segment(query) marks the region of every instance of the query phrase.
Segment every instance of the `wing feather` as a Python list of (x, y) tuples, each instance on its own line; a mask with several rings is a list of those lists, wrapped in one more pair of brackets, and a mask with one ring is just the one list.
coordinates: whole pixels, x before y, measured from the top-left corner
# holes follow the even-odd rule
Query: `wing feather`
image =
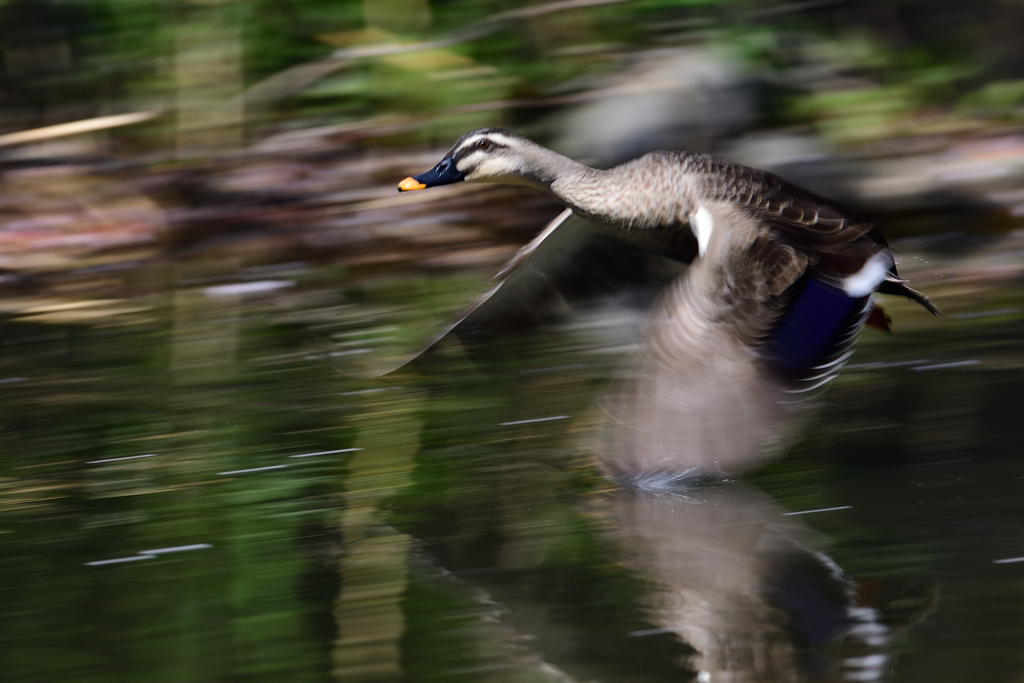
[(442, 340), (451, 335), (457, 336), (471, 356), (478, 349), (509, 334), (515, 334), (563, 320), (580, 307), (609, 298), (622, 298), (632, 305), (644, 306), (686, 267), (685, 263), (655, 255), (631, 246), (566, 209), (515, 255), (493, 278), (498, 281), (476, 300), (456, 319), (437, 333), (415, 353), (387, 371), (392, 371), (425, 355)]
[(777, 232), (788, 242), (807, 252), (822, 251), (833, 252), (861, 239), (875, 245), (874, 252), (888, 247), (872, 223), (858, 219), (850, 210), (833, 201), (790, 183), (774, 174), (705, 155), (688, 155), (684, 161), (684, 166), (693, 176), (697, 191), (697, 202), (722, 201), (748, 212), (751, 218)]

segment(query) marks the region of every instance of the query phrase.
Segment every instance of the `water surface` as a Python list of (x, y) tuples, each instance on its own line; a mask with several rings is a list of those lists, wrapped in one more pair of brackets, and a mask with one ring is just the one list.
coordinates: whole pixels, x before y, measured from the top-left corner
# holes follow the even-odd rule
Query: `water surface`
[(107, 291), (78, 282), (44, 296), (10, 293), (0, 327), (0, 545), (0, 657), (5, 681), (152, 681), (545, 681), (780, 680), (1012, 680), (1024, 674), (1024, 462), (1019, 453), (1024, 385), (1024, 295), (1015, 276), (956, 276), (959, 257), (945, 253), (921, 272), (948, 315), (935, 319), (903, 302), (888, 302), (896, 334), (865, 333), (847, 371), (835, 382), (785, 458), (742, 481), (655, 495), (620, 489), (593, 469), (595, 402), (621, 357), (592, 326), (534, 337), (478, 366), (452, 343), (421, 365), (378, 379), (362, 378), (366, 367), (415, 347), (480, 280), (463, 275), (356, 272), (331, 266), (294, 264), (248, 272), (186, 264), (155, 285), (150, 277)]

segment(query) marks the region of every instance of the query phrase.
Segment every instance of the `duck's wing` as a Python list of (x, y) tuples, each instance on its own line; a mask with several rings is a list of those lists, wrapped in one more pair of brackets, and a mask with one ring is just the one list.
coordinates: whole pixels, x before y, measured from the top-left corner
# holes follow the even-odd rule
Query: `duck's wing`
[(559, 322), (580, 308), (609, 297), (619, 297), (638, 307), (646, 307), (658, 292), (685, 268), (684, 263), (651, 254), (630, 246), (566, 209), (494, 275), (495, 284), (467, 307), (463, 313), (433, 336), (420, 350), (379, 374), (386, 374), (422, 357), (444, 339), (454, 334), (471, 354), (498, 339)]
[(832, 249), (863, 240), (885, 247), (885, 241), (870, 222), (857, 219), (851, 212), (835, 202), (792, 184), (776, 175), (716, 158), (700, 156), (689, 161), (688, 168), (700, 175), (699, 200), (724, 202), (732, 206), (746, 211), (754, 220), (771, 227), (791, 242), (809, 249)]
[(725, 310), (715, 316), (720, 325), (749, 348), (756, 350), (760, 362), (788, 383), (786, 393), (803, 393), (820, 387), (836, 376), (849, 355), (851, 344), (868, 318), (873, 306), (871, 295), (888, 276), (893, 257), (884, 242), (875, 243), (862, 236), (849, 243), (857, 248), (868, 242), (872, 247), (863, 249), (864, 259), (850, 272), (822, 266), (823, 257), (820, 252), (785, 237), (765, 217), (744, 209), (720, 202), (710, 208), (711, 220), (731, 225), (737, 237), (733, 244), (717, 251), (718, 267), (707, 272), (703, 281), (695, 284), (716, 299)]
[(781, 451), (794, 429), (808, 397), (838, 373), (870, 307), (870, 295), (853, 296), (812, 276), (812, 256), (768, 228), (753, 214), (724, 201), (705, 204), (707, 226), (725, 226), (703, 257), (666, 288), (650, 311), (639, 351), (633, 356), (627, 377), (611, 393), (605, 405), (612, 418), (605, 450), (605, 464), (612, 477), (645, 487), (665, 486), (681, 478), (728, 477), (748, 471)]
[(537, 327), (555, 320), (564, 312), (565, 306), (552, 279), (552, 274), (591, 238), (592, 226), (574, 216), (570, 209), (565, 209), (500, 269), (493, 279), (496, 283), (475, 301), (459, 316), (441, 331), (416, 356), (420, 356), (453, 332), (468, 346), (500, 334)]
[(813, 258), (812, 269), (825, 281), (835, 278), (845, 282), (857, 281), (853, 288), (906, 297), (922, 306), (934, 315), (941, 315), (941, 310), (928, 296), (912, 288), (899, 275), (887, 241), (872, 223), (858, 219), (843, 207), (767, 173), (769, 180), (763, 187), (768, 188), (749, 209), (763, 222), (792, 244), (807, 251)]
[(707, 166), (704, 190), (709, 199), (727, 202), (749, 214), (753, 219), (778, 235), (780, 239), (807, 253), (811, 260), (809, 267), (823, 280), (839, 286), (848, 278), (854, 278), (855, 289), (876, 291), (910, 298), (937, 316), (941, 311), (929, 297), (907, 285), (907, 281), (899, 276), (891, 251), (884, 237), (871, 222), (860, 219), (846, 207), (791, 183), (773, 174), (715, 159), (703, 161)]
[[(793, 383), (767, 366), (757, 354), (757, 338), (763, 336), (781, 313), (771, 309), (772, 296), (760, 301), (755, 288), (737, 287), (735, 292), (723, 291), (733, 285), (721, 282), (719, 264), (700, 259), (664, 291), (649, 313), (640, 348), (632, 357), (623, 380), (616, 385), (602, 404), (612, 418), (608, 423), (601, 455), (610, 477), (644, 488), (660, 488), (684, 479), (731, 477), (755, 468), (777, 453), (790, 430), (791, 399), (786, 391)], [(733, 294), (747, 297), (737, 302)]]
[[(503, 281), (521, 266), (527, 259), (538, 251), (542, 245), (555, 249), (559, 249), (559, 242), (564, 247), (567, 243), (578, 242), (578, 239), (573, 239), (569, 232), (580, 229), (581, 225), (579, 221), (569, 221), (574, 215), (571, 209), (566, 208), (554, 219), (532, 240), (518, 251), (513, 258), (500, 269), (493, 279), (499, 281)], [(556, 231), (567, 223), (570, 224), (560, 232), (558, 237), (552, 238)]]

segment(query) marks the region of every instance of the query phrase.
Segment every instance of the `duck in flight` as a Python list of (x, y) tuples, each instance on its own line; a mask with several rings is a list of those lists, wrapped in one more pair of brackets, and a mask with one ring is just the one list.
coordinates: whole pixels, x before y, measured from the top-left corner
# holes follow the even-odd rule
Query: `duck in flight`
[(444, 333), (462, 331), (523, 274), (523, 262), (541, 262), (584, 223), (631, 249), (656, 254), (686, 266), (668, 283), (648, 312), (641, 348), (607, 408), (613, 414), (614, 434), (608, 439), (604, 466), (614, 478), (653, 487), (693, 477), (728, 477), (753, 468), (778, 451), (795, 395), (812, 390), (832, 379), (849, 356), (851, 343), (865, 323), (888, 329), (887, 319), (872, 301), (875, 292), (905, 296), (938, 315), (937, 305), (898, 276), (892, 251), (875, 225), (857, 219), (837, 203), (793, 185), (773, 174), (700, 153), (655, 151), (605, 171), (585, 166), (507, 130), (486, 128), (466, 133), (432, 170), (404, 179), (397, 188), (403, 192), (462, 182), (488, 182), (530, 186), (549, 194), (568, 208), (499, 272), (499, 283)]

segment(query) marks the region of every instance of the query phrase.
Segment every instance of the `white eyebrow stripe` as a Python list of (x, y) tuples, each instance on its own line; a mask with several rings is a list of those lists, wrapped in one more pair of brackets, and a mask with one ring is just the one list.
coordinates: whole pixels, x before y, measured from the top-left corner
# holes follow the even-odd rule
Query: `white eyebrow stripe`
[(514, 144), (514, 140), (500, 133), (495, 132), (489, 134), (488, 137), (493, 141), (499, 144), (505, 145), (509, 145)]
[(487, 137), (489, 137), (485, 134), (480, 134), (472, 137), (464, 141), (455, 151), (457, 152), (462, 150), (473, 145), (478, 141)]
[(474, 145), (482, 139), (487, 139), (495, 143), (508, 146), (513, 144), (513, 140), (506, 136), (496, 132), (482, 133), (474, 136), (464, 141), (455, 151), (457, 153), (465, 149)]

